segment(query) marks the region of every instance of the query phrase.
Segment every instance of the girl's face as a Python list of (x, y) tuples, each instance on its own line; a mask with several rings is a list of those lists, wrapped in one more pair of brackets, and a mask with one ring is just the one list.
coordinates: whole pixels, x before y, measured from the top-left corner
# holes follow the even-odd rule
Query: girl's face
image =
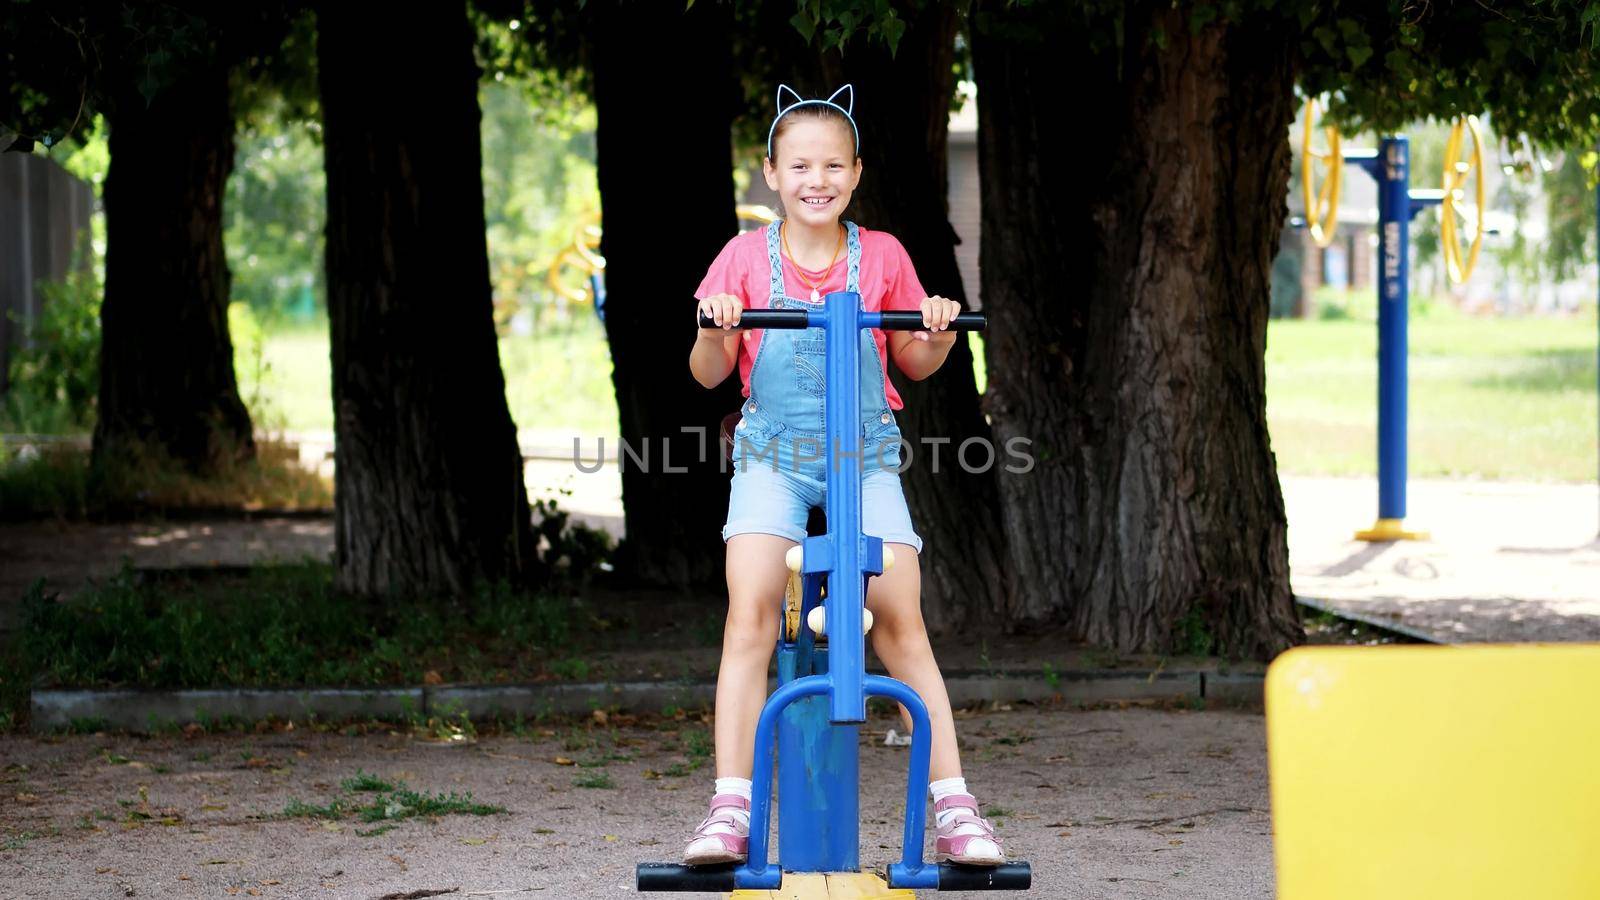
[(776, 160), (764, 160), (764, 175), (769, 188), (778, 193), (788, 219), (792, 222), (822, 228), (838, 222), (861, 176), (861, 161), (854, 157), (853, 136), (847, 124), (833, 120), (801, 119), (787, 124), (775, 144)]

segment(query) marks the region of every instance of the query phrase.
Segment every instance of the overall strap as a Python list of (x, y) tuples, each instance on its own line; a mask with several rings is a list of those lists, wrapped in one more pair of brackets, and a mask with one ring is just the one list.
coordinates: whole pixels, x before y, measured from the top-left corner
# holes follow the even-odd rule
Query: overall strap
[(847, 233), (847, 282), (846, 291), (860, 294), (860, 283), (861, 245), (857, 226), (853, 222), (844, 221)]
[(785, 296), (779, 231), (781, 220), (767, 224), (767, 246), (770, 276), (769, 289), (769, 307), (775, 309), (781, 308), (780, 300)]

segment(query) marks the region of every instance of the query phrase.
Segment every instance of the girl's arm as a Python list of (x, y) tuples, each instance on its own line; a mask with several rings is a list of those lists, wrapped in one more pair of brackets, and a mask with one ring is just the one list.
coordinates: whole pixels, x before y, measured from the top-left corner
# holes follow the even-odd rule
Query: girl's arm
[(913, 380), (919, 381), (927, 378), (942, 366), (956, 340), (955, 332), (944, 330), (952, 318), (960, 312), (960, 306), (953, 301), (937, 296), (925, 299), (922, 303), (923, 321), (929, 331), (919, 332), (893, 331), (888, 334), (891, 356), (902, 373)]
[[(742, 307), (741, 301), (732, 295), (720, 294), (703, 299), (697, 306), (697, 338), (688, 361), (691, 372), (697, 381), (708, 389), (716, 387), (731, 373), (736, 365), (742, 332), (733, 329), (738, 323)], [(701, 313), (711, 316), (723, 329), (698, 329), (698, 316)]]

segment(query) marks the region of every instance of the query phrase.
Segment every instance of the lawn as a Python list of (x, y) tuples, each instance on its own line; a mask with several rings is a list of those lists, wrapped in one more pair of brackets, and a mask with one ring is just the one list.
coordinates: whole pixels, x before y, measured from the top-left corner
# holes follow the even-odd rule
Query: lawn
[[(1410, 322), (1409, 467), (1411, 476), (1583, 482), (1596, 476), (1596, 321), (1592, 310), (1580, 317), (1466, 318), (1445, 310), (1416, 318)], [(1372, 474), (1376, 464), (1376, 323), (1369, 321), (1274, 321), (1269, 328), (1267, 355), (1268, 421), (1280, 471), (1304, 474)]]
[[(617, 434), (617, 412), (611, 380), (611, 362), (603, 327), (593, 315), (580, 315), (559, 326), (549, 326), (533, 336), (508, 336), (499, 341), (500, 360), (507, 384), (507, 401), (518, 428), (575, 430), (584, 436)], [(317, 327), (278, 331), (265, 336), (262, 356), (267, 365), (260, 395), (268, 426), (296, 431), (333, 429), (328, 332), (325, 323)], [(252, 386), (242, 383), (241, 390), (248, 394)]]
[[(1582, 481), (1596, 477), (1596, 322), (1592, 308), (1582, 317), (1468, 318), (1436, 306), (1410, 322), (1410, 475), (1421, 477), (1476, 477), (1488, 479)], [(1286, 473), (1361, 475), (1375, 472), (1376, 418), (1376, 325), (1369, 320), (1285, 321), (1271, 323), (1267, 348), (1268, 418), (1280, 470)], [(601, 323), (586, 316), (536, 335), (502, 338), (499, 350), (512, 414), (519, 428), (574, 430), (587, 435), (616, 434), (616, 408), (610, 380), (610, 360)], [(265, 339), (264, 357), (269, 366), (262, 395), (272, 419), (293, 430), (332, 429), (326, 330), (322, 328), (273, 333)]]

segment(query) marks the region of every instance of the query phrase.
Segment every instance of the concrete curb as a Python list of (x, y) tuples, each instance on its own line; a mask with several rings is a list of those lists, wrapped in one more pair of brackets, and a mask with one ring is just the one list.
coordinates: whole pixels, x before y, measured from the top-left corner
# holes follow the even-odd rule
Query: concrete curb
[(71, 726), (76, 721), (98, 721), (111, 728), (140, 732), (154, 731), (168, 725), (229, 718), (253, 721), (271, 716), (289, 719), (305, 719), (314, 714), (319, 718), (338, 719), (360, 717), (401, 718), (424, 710), (425, 698), (422, 688), (326, 689), (203, 689), (170, 691), (152, 690), (33, 690), (31, 697), (31, 729), (37, 733)]
[[(336, 721), (351, 718), (404, 719), (413, 715), (485, 718), (499, 716), (584, 715), (596, 709), (659, 712), (674, 707), (690, 710), (713, 706), (716, 684), (707, 682), (650, 682), (424, 686), (415, 688), (352, 688), (160, 690), (97, 690), (37, 689), (32, 692), (32, 731), (45, 732), (85, 725), (145, 733), (197, 721), (319, 718)], [(1053, 675), (952, 673), (945, 681), (953, 705), (959, 708), (980, 704), (1022, 702), (1094, 703), (1131, 701), (1261, 703), (1263, 675), (1221, 675), (1207, 672), (1119, 671), (1068, 671)]]

